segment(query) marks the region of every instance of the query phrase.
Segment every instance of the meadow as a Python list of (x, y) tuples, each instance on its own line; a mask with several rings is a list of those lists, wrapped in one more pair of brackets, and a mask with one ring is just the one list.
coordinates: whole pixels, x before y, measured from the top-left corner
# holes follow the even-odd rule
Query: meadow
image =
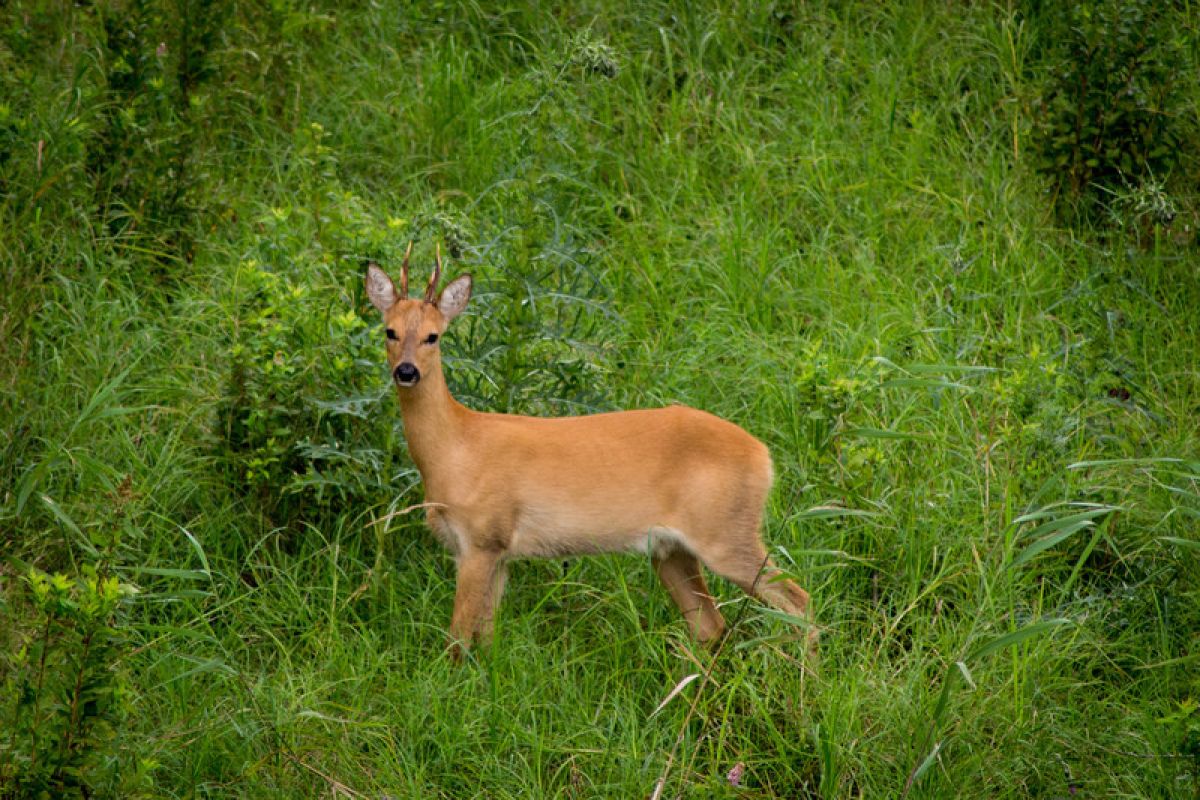
[[(1200, 793), (1200, 319), (1197, 8), (1181, 3), (728, 2), (396, 3), (10, 0), (0, 17), (0, 797), (494, 798), (1195, 797)], [(731, 631), (715, 650), (697, 646), (644, 555), (513, 564), (493, 643), (457, 665), (445, 653), (455, 564), (410, 507), (423, 499), (384, 362), (384, 335), (362, 287), (369, 259), (395, 273), (410, 240), (417, 282), (442, 246), (448, 277), (472, 271), (476, 296), (442, 343), (454, 394), (475, 409), (553, 415), (686, 403), (736, 422), (771, 446), (777, 475), (764, 535), (775, 561), (812, 594), (821, 640), (819, 662), (805, 660), (796, 622), (711, 579)], [(1098, 68), (1122, 77), (1111, 96), (1071, 95)]]

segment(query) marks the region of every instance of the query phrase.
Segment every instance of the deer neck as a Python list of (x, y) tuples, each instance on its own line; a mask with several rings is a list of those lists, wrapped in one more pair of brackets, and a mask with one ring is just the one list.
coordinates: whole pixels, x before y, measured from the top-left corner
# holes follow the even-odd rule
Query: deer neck
[(422, 377), (416, 386), (409, 388), (398, 387), (398, 393), (405, 434), (412, 457), (427, 484), (431, 474), (437, 472), (439, 464), (451, 456), (461, 437), (463, 425), (468, 411), (452, 397), (447, 387), (441, 370), (437, 369)]

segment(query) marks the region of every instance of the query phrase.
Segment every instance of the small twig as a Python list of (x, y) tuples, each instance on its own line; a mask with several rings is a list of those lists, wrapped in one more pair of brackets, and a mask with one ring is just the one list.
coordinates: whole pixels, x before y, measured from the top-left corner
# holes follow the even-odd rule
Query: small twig
[(318, 776), (326, 782), (335, 796), (340, 794), (353, 798), (362, 798), (366, 796), (343, 783), (310, 765), (291, 752), (284, 750), (283, 754), (287, 759)]
[(374, 567), (368, 569), (361, 584), (355, 589), (347, 599), (343, 607), (348, 606), (365, 593), (370, 586), (371, 580), (375, 573)]
[(364, 525), (364, 528), (369, 528), (375, 525), (387, 522), (396, 517), (424, 508), (448, 508), (446, 504), (435, 502), (422, 502), (388, 514), (381, 518), (373, 520)]

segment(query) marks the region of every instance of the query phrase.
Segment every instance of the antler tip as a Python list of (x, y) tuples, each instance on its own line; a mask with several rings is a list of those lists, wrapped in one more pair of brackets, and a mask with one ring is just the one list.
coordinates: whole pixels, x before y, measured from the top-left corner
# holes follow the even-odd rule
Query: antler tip
[(413, 244), (411, 238), (406, 250), (401, 269), (401, 278), (400, 297), (403, 299), (407, 298), (408, 294), (409, 260)]
[(435, 242), (435, 266), (426, 289), (425, 300), (426, 304), (435, 302), (435, 293), (437, 284), (440, 278), (442, 263), (440, 251), (440, 242)]

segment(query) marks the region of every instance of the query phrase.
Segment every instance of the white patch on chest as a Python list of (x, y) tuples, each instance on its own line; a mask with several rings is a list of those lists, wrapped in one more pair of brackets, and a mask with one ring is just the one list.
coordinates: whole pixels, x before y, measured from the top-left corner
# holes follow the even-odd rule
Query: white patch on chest
[(460, 555), (462, 551), (462, 543), (460, 535), (453, 527), (439, 508), (429, 508), (426, 514), (427, 523), (438, 539), (449, 551), (456, 556)]

